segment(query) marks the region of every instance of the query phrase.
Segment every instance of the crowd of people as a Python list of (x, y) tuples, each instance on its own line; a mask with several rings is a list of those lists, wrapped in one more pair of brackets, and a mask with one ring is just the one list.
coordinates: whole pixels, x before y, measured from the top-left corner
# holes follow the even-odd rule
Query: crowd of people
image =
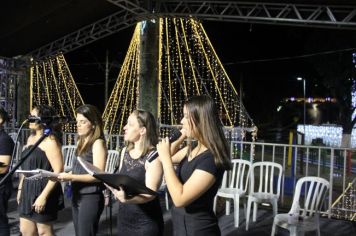
[[(213, 200), (221, 183), (224, 171), (231, 169), (231, 165), (228, 144), (225, 138), (214, 102), (209, 96), (202, 95), (192, 97), (185, 102), (181, 124), (180, 137), (171, 143), (168, 137), (159, 141), (159, 136), (156, 119), (150, 111), (136, 110), (131, 113), (123, 129), (125, 145), (121, 150), (120, 158), (116, 173), (130, 177), (150, 190), (157, 191), (164, 178), (174, 206), (172, 212), (173, 235), (221, 235), (217, 218), (213, 211)], [(100, 216), (104, 208), (103, 190), (106, 188), (111, 191), (118, 203), (117, 222), (118, 235), (164, 235), (164, 222), (159, 200), (156, 194), (140, 193), (133, 194), (123, 185), (115, 188), (105, 184), (88, 173), (75, 157), (72, 172), (66, 173), (63, 169), (63, 159), (61, 151), (61, 126), (57, 123), (44, 124), (35, 120), (29, 126), (31, 133), (21, 155), (27, 157), (21, 166), (23, 170), (43, 169), (59, 174), (56, 178), (39, 178), (35, 179), (22, 175), (18, 187), (17, 199), (20, 222), (21, 235), (54, 235), (53, 226), (59, 211), (64, 208), (64, 198), (60, 182), (71, 182), (72, 194), (72, 217), (76, 236), (97, 235)], [(95, 106), (84, 104), (76, 109), (76, 119), (78, 140), (76, 146), (76, 156), (88, 162), (98, 170), (104, 171), (108, 151), (106, 145), (101, 115)], [(14, 145), (12, 140), (1, 127), (8, 118), (6, 111), (0, 108), (0, 178), (8, 172)], [(12, 184), (10, 179), (0, 187), (0, 235), (10, 235), (7, 215), (7, 202), (11, 194)], [(57, 115), (51, 106), (37, 105), (31, 112), (32, 117), (49, 117)], [(52, 132), (37, 145), (47, 128), (51, 128)], [(158, 152), (158, 158), (149, 160), (153, 152)]]

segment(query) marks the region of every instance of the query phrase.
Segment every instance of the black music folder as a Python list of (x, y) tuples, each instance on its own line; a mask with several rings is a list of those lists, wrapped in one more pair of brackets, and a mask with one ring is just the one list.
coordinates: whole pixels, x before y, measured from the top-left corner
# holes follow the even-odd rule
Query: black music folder
[(102, 171), (90, 163), (86, 161), (82, 158), (77, 156), (78, 160), (78, 161), (89, 174), (105, 183), (110, 186), (116, 189), (123, 188), (125, 192), (128, 196), (132, 196), (140, 194), (143, 194), (158, 195), (158, 193), (148, 188), (133, 178), (129, 176), (120, 174), (113, 174)]

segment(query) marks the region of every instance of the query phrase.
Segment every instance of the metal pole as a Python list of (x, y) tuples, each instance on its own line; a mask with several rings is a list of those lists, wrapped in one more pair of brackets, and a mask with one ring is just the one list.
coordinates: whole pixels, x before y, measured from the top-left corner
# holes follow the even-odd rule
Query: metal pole
[(106, 50), (106, 56), (105, 71), (105, 107), (108, 101), (108, 88), (109, 72), (109, 52), (110, 51)]
[(304, 104), (303, 113), (303, 124), (304, 122), (303, 129), (304, 133), (303, 138), (303, 144), (305, 145), (306, 128), (306, 81), (303, 77), (303, 90), (304, 102), (303, 106)]

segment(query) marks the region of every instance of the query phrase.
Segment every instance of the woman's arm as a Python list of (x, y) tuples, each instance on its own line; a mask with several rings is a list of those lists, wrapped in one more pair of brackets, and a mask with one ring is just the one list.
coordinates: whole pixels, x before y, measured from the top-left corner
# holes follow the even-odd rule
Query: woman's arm
[(170, 155), (170, 158), (173, 164), (179, 164), (182, 160), (187, 154), (188, 153), (188, 149), (189, 147), (187, 146), (183, 148), (177, 152), (173, 155)]
[(24, 177), (21, 173), (20, 175), (20, 178), (18, 187), (17, 198), (17, 203), (19, 203), (21, 195), (23, 182)]
[[(150, 164), (150, 162), (146, 161), (145, 166), (146, 167), (145, 182), (146, 187), (150, 188), (151, 190), (156, 191), (158, 190), (161, 184), (162, 180), (162, 174), (163, 174), (161, 162), (157, 159), (153, 160)], [(122, 190), (118, 190), (111, 188), (109, 188), (113, 193), (118, 200), (123, 203), (134, 204), (140, 204), (148, 202), (154, 199), (156, 196), (151, 195), (147, 194), (143, 194), (137, 195), (131, 198), (127, 198), (125, 192)]]
[[(93, 165), (97, 167), (104, 172), (105, 168), (107, 154), (107, 150), (105, 142), (101, 139), (97, 139), (94, 143), (92, 148), (93, 156)], [(65, 173), (61, 173), (58, 179), (65, 181), (84, 182), (101, 182), (89, 174), (79, 174)]]
[(216, 180), (214, 176), (208, 172), (202, 170), (196, 169), (190, 177), (186, 183), (182, 184), (176, 175), (176, 174), (169, 151), (169, 143), (168, 139), (164, 139), (157, 145), (157, 149), (159, 153), (159, 157), (162, 163), (164, 175), (168, 190), (171, 196), (173, 202), (176, 207), (183, 207), (188, 205), (192, 202), (198, 198), (203, 194), (214, 184)]

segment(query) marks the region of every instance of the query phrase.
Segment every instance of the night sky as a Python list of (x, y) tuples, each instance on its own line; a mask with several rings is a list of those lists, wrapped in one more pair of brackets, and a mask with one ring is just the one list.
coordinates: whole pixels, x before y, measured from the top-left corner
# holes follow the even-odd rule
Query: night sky
[[(307, 96), (328, 96), (328, 92), (322, 87), (312, 62), (321, 57), (326, 58), (342, 50), (347, 49), (343, 55), (351, 58), (351, 54), (356, 48), (356, 31), (344, 30), (319, 29), (302, 27), (215, 22), (203, 22), (206, 31), (231, 80), (239, 91), (241, 79), (243, 91), (243, 102), (250, 115), (257, 125), (269, 122), (283, 98), (294, 96), (303, 97), (302, 83), (295, 80), (299, 75), (307, 79)], [(133, 33), (133, 28), (129, 28), (110, 37), (103, 39), (79, 49), (65, 55), (67, 61), (85, 102), (95, 104), (103, 111), (104, 107), (105, 54), (107, 50), (109, 53), (110, 70), (109, 77), (110, 82), (109, 95), (118, 75), (120, 66), (123, 60)]]

